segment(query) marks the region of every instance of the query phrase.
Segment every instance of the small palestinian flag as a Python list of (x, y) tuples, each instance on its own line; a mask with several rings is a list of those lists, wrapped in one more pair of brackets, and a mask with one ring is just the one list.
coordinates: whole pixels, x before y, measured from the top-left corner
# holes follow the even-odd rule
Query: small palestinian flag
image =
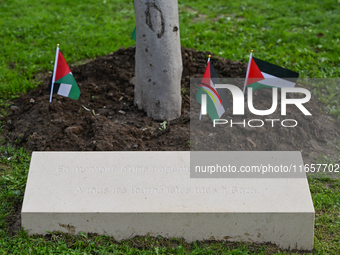
[(224, 90), (222, 89), (216, 89), (214, 84), (218, 84), (219, 82), (218, 76), (216, 71), (210, 62), (210, 57), (209, 57), (207, 66), (201, 82), (200, 84), (195, 98), (202, 105), (201, 99), (202, 101), (202, 94), (206, 94), (207, 102), (207, 112), (212, 120), (220, 118), (223, 114), (231, 105)]
[(78, 86), (62, 54), (59, 50), (59, 48), (57, 45), (56, 57), (55, 62), (54, 69), (51, 82), (49, 86), (49, 90), (51, 91), (50, 100), (51, 103), (52, 99), (52, 92), (62, 96), (68, 97), (75, 100), (78, 100), (80, 95), (80, 91)]
[(280, 88), (285, 87), (294, 87), (298, 78), (299, 73), (292, 71), (270, 63), (264, 61), (253, 57), (251, 52), (248, 66), (247, 73), (246, 77), (245, 86), (254, 88), (253, 90), (264, 88), (276, 87)]

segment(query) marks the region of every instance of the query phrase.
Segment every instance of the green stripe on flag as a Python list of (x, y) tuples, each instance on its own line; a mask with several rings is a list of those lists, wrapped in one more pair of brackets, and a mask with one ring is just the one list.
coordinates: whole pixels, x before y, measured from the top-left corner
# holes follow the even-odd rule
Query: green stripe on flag
[(203, 89), (199, 88), (195, 98), (201, 105), (201, 100), (202, 94), (206, 94), (207, 100), (207, 112), (212, 120), (213, 122), (214, 120), (215, 119), (219, 119), (219, 116), (214, 103), (213, 100), (211, 100), (210, 96), (207, 94), (206, 93)]
[(80, 90), (72, 74), (68, 74), (56, 81), (55, 83), (61, 83), (68, 84), (72, 85), (70, 92), (68, 96), (70, 98), (76, 100), (78, 100), (80, 95)]
[(210, 95), (211, 99), (213, 99), (215, 106), (216, 104), (216, 102), (213, 96), (210, 92), (205, 89), (201, 88), (202, 90), (206, 92), (206, 93)]
[(59, 79), (60, 80), (55, 81), (55, 83), (61, 83), (70, 84), (74, 85), (73, 84), (77, 85), (77, 84), (72, 74), (71, 75), (70, 73), (66, 75)]
[(75, 100), (78, 100), (80, 95), (80, 90), (78, 86), (76, 86), (72, 85), (70, 92), (68, 97)]

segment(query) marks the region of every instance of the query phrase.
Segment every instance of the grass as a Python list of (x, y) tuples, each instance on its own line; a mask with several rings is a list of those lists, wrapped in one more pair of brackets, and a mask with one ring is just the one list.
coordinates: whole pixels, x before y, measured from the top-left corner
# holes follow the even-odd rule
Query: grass
[(309, 182), (314, 205), (316, 213), (315, 228), (315, 245), (314, 243), (315, 250), (320, 252), (320, 254), (339, 254), (340, 250), (340, 183), (339, 179), (333, 181), (329, 181), (329, 179), (320, 180), (314, 179)]
[(0, 35), (1, 39), (0, 44), (1, 51), (0, 64), (0, 80), (1, 84), (0, 93), (15, 94), (19, 92), (24, 92), (36, 86), (33, 77), (35, 73), (53, 70), (54, 59), (56, 44), (60, 44), (60, 48), (68, 62), (71, 63), (104, 55), (119, 48), (133, 45), (131, 34), (134, 24), (134, 13), (132, 1), (121, 1), (115, 0), (94, 2), (89, 0), (75, 1), (60, 0), (54, 1), (43, 0), (35, 1), (14, 0), (12, 1), (0, 1), (0, 27)]
[[(182, 45), (204, 51), (210, 51), (225, 58), (247, 62), (250, 49), (254, 49), (254, 56), (264, 60), (299, 72), (301, 77), (312, 78), (338, 78), (340, 74), (340, 22), (340, 2), (336, 0), (325, 0), (297, 1), (251, 0), (235, 1), (217, 0), (213, 2), (204, 0), (179, 0), (180, 29)], [(129, 0), (102, 0), (98, 1), (82, 0), (67, 1), (63, 0), (50, 1), (46, 0), (0, 0), (0, 104), (2, 109), (0, 115), (6, 115), (4, 108), (9, 107), (8, 100), (37, 86), (37, 73), (52, 71), (56, 44), (59, 43), (64, 56), (69, 64), (75, 64), (107, 54), (121, 47), (129, 47), (135, 43), (130, 37), (134, 27), (133, 1)], [(76, 236), (58, 233), (52, 233), (44, 237), (28, 237), (25, 231), (13, 234), (9, 226), (14, 222), (22, 201), (29, 166), (30, 154), (23, 150), (5, 146), (0, 148), (0, 253), (35, 254), (56, 253), (79, 254), (89, 253), (94, 254), (184, 254), (188, 253), (199, 254), (286, 254), (285, 250), (281, 252), (274, 246), (267, 245), (234, 244), (219, 242), (213, 242), (186, 244), (183, 240), (145, 237), (138, 237), (121, 242), (116, 241), (109, 237), (83, 234)], [(316, 212), (315, 239), (315, 254), (340, 254), (340, 181), (328, 179), (310, 179), (309, 183)], [(326, 106), (326, 112), (340, 120), (340, 83), (336, 81), (325, 84), (319, 83), (313, 84), (313, 96), (317, 96)], [(325, 155), (321, 155), (320, 161), (329, 161)]]

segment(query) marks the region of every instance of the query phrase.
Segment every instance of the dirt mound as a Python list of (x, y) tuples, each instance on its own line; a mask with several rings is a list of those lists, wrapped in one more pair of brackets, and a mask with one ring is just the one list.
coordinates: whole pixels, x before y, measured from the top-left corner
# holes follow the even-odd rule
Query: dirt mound
[[(167, 123), (166, 129), (162, 129), (160, 121), (154, 121), (134, 105), (134, 87), (135, 47), (120, 49), (118, 51), (77, 66), (70, 67), (81, 90), (81, 95), (78, 101), (56, 95), (53, 98), (53, 102), (49, 104), (49, 93), (47, 89), (50, 76), (42, 76), (43, 84), (36, 89), (12, 101), (11, 114), (3, 119), (4, 126), (2, 135), (6, 141), (26, 148), (31, 151), (108, 151), (117, 150), (121, 151), (140, 150), (190, 150), (190, 97), (190, 77), (202, 77), (206, 66), (207, 55), (211, 52), (202, 52), (191, 49), (182, 48), (183, 65), (182, 86), (182, 117)], [(286, 130), (281, 128), (273, 129), (269, 135), (265, 128), (260, 128), (253, 130), (237, 128), (232, 130), (228, 137), (229, 150), (303, 150), (303, 154), (310, 160), (310, 155), (328, 154), (334, 152), (332, 145), (339, 136), (339, 124), (322, 115), (319, 109), (324, 107), (314, 97), (308, 104), (313, 110), (313, 118), (297, 117), (301, 123), (300, 128)], [(245, 77), (246, 64), (223, 59), (213, 55), (211, 61), (220, 77)], [(262, 104), (270, 108), (271, 102), (271, 95), (265, 92), (258, 95), (255, 104)], [(266, 142), (262, 141), (266, 135)], [(214, 139), (219, 139), (218, 134)]]

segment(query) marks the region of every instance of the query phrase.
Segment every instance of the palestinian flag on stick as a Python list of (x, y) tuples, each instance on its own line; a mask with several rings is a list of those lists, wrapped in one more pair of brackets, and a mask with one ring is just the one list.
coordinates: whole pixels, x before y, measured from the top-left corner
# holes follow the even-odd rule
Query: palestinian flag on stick
[(222, 89), (216, 89), (214, 84), (219, 83), (218, 75), (216, 71), (210, 62), (210, 57), (209, 57), (207, 66), (201, 82), (198, 89), (197, 93), (195, 97), (198, 102), (202, 104), (201, 99), (202, 101), (202, 94), (206, 94), (207, 102), (207, 112), (212, 120), (219, 119), (222, 115), (231, 105), (224, 90)]
[(80, 95), (80, 91), (78, 86), (62, 54), (59, 50), (59, 45), (57, 46), (56, 55), (54, 69), (52, 77), (52, 80), (50, 85), (49, 88), (51, 92), (50, 97), (50, 103), (52, 100), (52, 94), (55, 93), (62, 96), (68, 97), (72, 99), (78, 100)]
[(280, 88), (285, 87), (294, 87), (296, 83), (299, 73), (292, 71), (270, 63), (264, 61), (253, 57), (251, 52), (250, 56), (245, 83), (244, 90), (245, 92), (245, 87), (252, 87), (254, 90), (264, 88), (276, 87)]

